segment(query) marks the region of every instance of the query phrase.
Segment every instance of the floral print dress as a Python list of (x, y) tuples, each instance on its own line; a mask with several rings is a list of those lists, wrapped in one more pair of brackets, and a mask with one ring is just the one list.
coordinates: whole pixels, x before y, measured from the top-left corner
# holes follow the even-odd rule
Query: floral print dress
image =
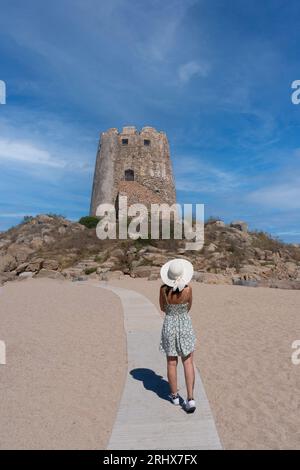
[(195, 348), (196, 339), (192, 324), (191, 319), (188, 313), (188, 303), (170, 304), (168, 302), (165, 290), (164, 291), (166, 303), (165, 312), (165, 317), (161, 333), (161, 339), (159, 347), (159, 350), (169, 356), (186, 356), (193, 352)]

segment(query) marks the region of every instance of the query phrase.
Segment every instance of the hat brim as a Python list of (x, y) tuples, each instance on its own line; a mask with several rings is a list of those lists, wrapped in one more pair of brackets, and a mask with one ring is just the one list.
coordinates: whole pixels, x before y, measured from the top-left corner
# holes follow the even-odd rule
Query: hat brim
[[(194, 271), (192, 263), (190, 261), (180, 258), (175, 258), (180, 260), (183, 264), (184, 269), (183, 276), (184, 279), (187, 285), (190, 282), (193, 276)], [(175, 280), (169, 278), (168, 275), (169, 264), (173, 261), (175, 260), (173, 259), (167, 262), (161, 267), (160, 274), (163, 283), (173, 288)]]

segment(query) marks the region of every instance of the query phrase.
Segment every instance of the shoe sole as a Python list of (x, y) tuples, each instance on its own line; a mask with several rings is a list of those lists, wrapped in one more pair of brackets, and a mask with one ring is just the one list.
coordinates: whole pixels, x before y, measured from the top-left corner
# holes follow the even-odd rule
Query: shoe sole
[(189, 414), (194, 413), (194, 412), (196, 409), (196, 407), (193, 407), (187, 410), (186, 408), (186, 412)]

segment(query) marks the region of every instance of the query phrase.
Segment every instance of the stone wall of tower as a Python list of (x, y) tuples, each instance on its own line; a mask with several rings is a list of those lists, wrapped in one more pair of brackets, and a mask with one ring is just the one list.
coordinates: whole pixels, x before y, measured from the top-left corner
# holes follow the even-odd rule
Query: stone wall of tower
[[(151, 127), (144, 127), (139, 133), (135, 127), (124, 127), (120, 133), (115, 129), (111, 129), (101, 134), (100, 144), (97, 155), (90, 213), (94, 216), (97, 206), (101, 203), (106, 202), (114, 204), (120, 190), (119, 186), (121, 182), (125, 180), (125, 171), (130, 170), (134, 175), (134, 181), (147, 188), (147, 197), (149, 197), (149, 189), (153, 194), (153, 202), (157, 202), (158, 198), (161, 203), (172, 204), (176, 202), (176, 195), (168, 140), (165, 132), (159, 132)], [(135, 202), (140, 202), (138, 193)], [(126, 186), (130, 188), (130, 180)]]
[(94, 175), (90, 211), (90, 215), (95, 215), (98, 205), (102, 203), (111, 203), (113, 202), (115, 174), (115, 161), (118, 155), (118, 129), (109, 129), (108, 131), (101, 134), (97, 153)]

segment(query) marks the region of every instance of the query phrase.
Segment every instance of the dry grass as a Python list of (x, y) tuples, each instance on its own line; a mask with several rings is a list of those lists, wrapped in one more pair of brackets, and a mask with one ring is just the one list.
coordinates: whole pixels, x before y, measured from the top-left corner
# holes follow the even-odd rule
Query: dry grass
[(261, 231), (255, 231), (251, 233), (253, 237), (252, 246), (264, 250), (268, 250), (273, 252), (277, 252), (280, 250), (285, 249), (289, 246), (288, 245), (281, 241), (279, 238), (273, 237), (269, 234), (265, 232)]

